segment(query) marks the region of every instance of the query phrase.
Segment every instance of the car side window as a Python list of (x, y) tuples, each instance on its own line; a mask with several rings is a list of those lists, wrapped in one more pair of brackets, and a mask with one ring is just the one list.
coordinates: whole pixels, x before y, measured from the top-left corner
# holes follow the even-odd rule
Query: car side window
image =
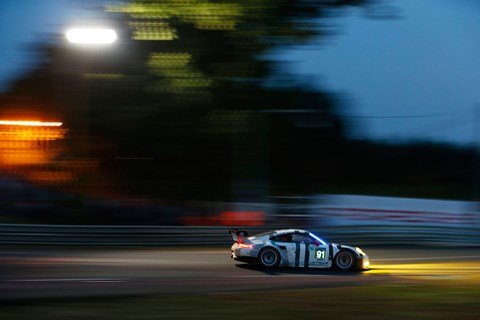
[(305, 234), (293, 234), (292, 237), (293, 242), (298, 243), (302, 243), (309, 244), (314, 243), (314, 239)]
[(271, 240), (281, 242), (291, 242), (292, 240), (291, 235), (289, 234), (285, 234), (283, 235), (279, 235), (271, 238)]

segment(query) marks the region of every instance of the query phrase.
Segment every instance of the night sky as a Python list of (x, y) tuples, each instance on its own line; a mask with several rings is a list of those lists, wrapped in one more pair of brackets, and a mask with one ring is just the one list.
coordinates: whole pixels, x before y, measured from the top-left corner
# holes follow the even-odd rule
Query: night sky
[[(35, 53), (31, 48), (32, 44), (44, 41), (52, 41), (57, 38), (59, 34), (63, 34), (68, 26), (87, 19), (91, 16), (97, 17), (98, 14), (95, 15), (84, 7), (88, 1), (68, 0), (2, 0), (0, 4), (0, 32), (1, 36), (0, 49), (0, 92), (5, 92), (13, 79), (21, 77), (22, 73), (31, 68), (38, 62), (38, 58)], [(103, 1), (95, 1), (95, 5), (100, 5)]]
[(347, 105), (345, 115), (361, 127), (354, 136), (372, 138), (398, 142), (414, 139), (422, 139), (463, 144), (480, 143), (480, 0), (397, 0), (384, 2), (398, 10), (399, 19), (369, 19), (361, 9), (353, 9), (334, 20), (340, 34), (316, 44), (292, 50), (288, 50), (280, 57), (292, 62), (287, 69), (292, 72), (311, 76), (320, 88), (331, 90), (343, 95)]
[(2, 0), (0, 7), (0, 32), (1, 36), (0, 49), (0, 92), (5, 91), (8, 85), (11, 80), (21, 76), (21, 73), (35, 65), (37, 58), (29, 48), (32, 43), (49, 40), (51, 34), (56, 32), (64, 22), (73, 17), (72, 12), (72, 0), (50, 0), (46, 1), (30, 0)]

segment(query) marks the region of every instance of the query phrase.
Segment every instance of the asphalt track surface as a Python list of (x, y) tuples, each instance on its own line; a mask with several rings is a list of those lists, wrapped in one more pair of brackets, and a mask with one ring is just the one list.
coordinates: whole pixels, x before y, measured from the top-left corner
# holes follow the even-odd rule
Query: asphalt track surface
[(471, 284), (480, 283), (480, 248), (424, 247), (404, 247), (364, 248), (371, 260), (371, 271), (343, 272), (328, 270), (281, 268), (273, 270), (267, 270), (230, 260), (229, 248), (221, 249), (154, 248), (140, 249), (80, 249), (64, 248), (30, 249), (19, 247), (17, 248), (2, 248), (0, 252), (0, 300), (6, 301), (11, 300), (92, 296), (159, 294), (242, 292), (256, 290), (274, 290), (350, 286), (362, 286), (382, 283), (393, 284), (408, 284), (426, 281), (439, 281), (451, 285)]

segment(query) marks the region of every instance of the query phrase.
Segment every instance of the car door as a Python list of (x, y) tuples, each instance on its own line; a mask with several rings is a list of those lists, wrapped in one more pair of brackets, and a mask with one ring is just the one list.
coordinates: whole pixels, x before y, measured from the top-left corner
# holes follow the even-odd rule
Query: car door
[(309, 266), (310, 256), (311, 252), (310, 247), (313, 243), (313, 239), (310, 238), (307, 234), (301, 233), (293, 233), (292, 236), (292, 241), (295, 245), (294, 251), (295, 257), (295, 267), (305, 268)]
[(308, 249), (309, 251), (309, 257), (308, 266), (312, 268), (323, 268), (330, 267), (329, 254), (329, 246), (325, 244), (319, 244), (318, 242), (314, 241), (309, 245)]
[(292, 240), (295, 245), (295, 267), (308, 268), (306, 267), (315, 268), (324, 268), (329, 266), (329, 249), (328, 245), (320, 243), (313, 238), (306, 234), (292, 234)]

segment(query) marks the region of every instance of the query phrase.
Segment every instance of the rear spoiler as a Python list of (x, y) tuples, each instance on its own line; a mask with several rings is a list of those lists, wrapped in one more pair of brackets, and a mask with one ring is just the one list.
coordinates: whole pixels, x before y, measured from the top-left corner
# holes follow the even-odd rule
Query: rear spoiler
[(230, 229), (229, 232), (236, 243), (240, 243), (243, 242), (244, 238), (247, 237), (248, 237), (248, 232), (244, 230), (232, 229)]

